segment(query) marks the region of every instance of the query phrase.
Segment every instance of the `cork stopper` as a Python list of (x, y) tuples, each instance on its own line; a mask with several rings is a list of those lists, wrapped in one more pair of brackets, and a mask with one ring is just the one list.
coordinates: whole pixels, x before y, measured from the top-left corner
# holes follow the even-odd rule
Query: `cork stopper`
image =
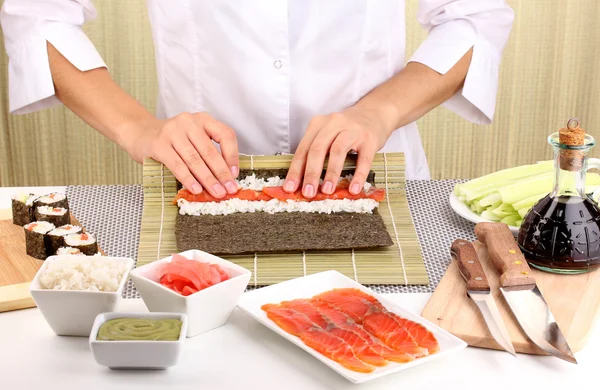
[[(580, 146), (584, 145), (585, 139), (585, 130), (579, 127), (581, 122), (576, 118), (572, 118), (567, 123), (566, 127), (559, 130), (559, 142), (564, 145), (571, 146)], [(583, 151), (565, 149), (560, 151), (560, 166), (561, 170), (576, 171), (583, 169), (584, 155)]]

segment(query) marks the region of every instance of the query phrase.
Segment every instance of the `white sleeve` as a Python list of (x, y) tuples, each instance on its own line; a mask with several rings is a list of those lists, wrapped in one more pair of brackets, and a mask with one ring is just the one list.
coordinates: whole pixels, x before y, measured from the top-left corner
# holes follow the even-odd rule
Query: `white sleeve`
[(450, 70), (466, 53), (469, 49), (473, 48), (472, 58), (462, 90), (448, 100), (443, 105), (468, 120), (480, 124), (488, 124), (492, 121), (495, 109), (498, 81), (499, 66), (503, 49), (508, 39), (514, 17), (514, 13), (504, 0), (419, 0), (418, 22), (429, 30), (429, 35), (409, 60), (409, 62), (419, 62), (442, 74)]
[(5, 0), (0, 13), (0, 22), (4, 33), (5, 45), (9, 60), (8, 71), (9, 93), (9, 111), (14, 114), (24, 114), (47, 108), (60, 103), (56, 97), (49, 65), (46, 42), (50, 42), (57, 50), (79, 70), (84, 71), (107, 66), (81, 27), (83, 23), (96, 17), (96, 11), (90, 0)]

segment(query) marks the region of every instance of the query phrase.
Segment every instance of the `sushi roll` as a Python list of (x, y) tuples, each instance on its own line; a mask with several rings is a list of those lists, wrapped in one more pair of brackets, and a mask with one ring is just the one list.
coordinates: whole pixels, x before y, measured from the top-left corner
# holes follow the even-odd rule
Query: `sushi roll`
[(54, 208), (62, 208), (69, 209), (68, 200), (64, 193), (54, 192), (56, 193), (52, 193), (38, 197), (33, 204), (37, 207), (42, 206), (50, 206)]
[(24, 226), (34, 221), (34, 211), (33, 204), (36, 198), (35, 194), (27, 193), (20, 193), (12, 196), (11, 198), (12, 204), (12, 208), (13, 222), (15, 225)]
[(51, 223), (57, 226), (61, 226), (66, 225), (70, 223), (70, 215), (68, 209), (60, 207), (42, 206), (38, 206), (35, 211), (35, 219), (38, 221), (46, 221)]
[(69, 225), (63, 225), (49, 232), (46, 237), (47, 241), (48, 254), (58, 254), (58, 249), (65, 245), (64, 238), (65, 235), (80, 233), (82, 230), (80, 226), (78, 226), (67, 224)]
[(65, 245), (74, 248), (78, 249), (87, 256), (92, 256), (98, 253), (98, 249), (97, 242), (95, 238), (92, 234), (86, 233), (78, 233), (64, 236)]
[(84, 255), (79, 249), (70, 247), (61, 247), (57, 249), (56, 254), (57, 255), (75, 255), (84, 256)]
[(45, 240), (45, 235), (55, 227), (52, 223), (44, 221), (34, 222), (24, 225), (26, 244), (26, 253), (28, 255), (41, 260), (45, 260), (48, 256)]

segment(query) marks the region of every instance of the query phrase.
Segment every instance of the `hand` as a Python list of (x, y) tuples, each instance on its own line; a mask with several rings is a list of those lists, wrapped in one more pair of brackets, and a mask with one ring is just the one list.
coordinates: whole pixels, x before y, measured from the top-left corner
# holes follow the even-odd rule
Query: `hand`
[[(203, 188), (216, 198), (223, 198), (227, 193), (232, 194), (239, 190), (235, 180), (239, 172), (239, 163), (237, 139), (235, 133), (231, 128), (216, 120), (206, 113), (183, 113), (164, 121), (158, 120), (139, 129), (139, 133), (125, 149), (135, 161), (142, 163), (145, 157), (150, 157), (165, 164), (185, 187), (195, 194), (202, 192)], [(221, 145), (221, 154), (213, 143), (213, 140)]]
[(357, 166), (349, 189), (352, 194), (358, 194), (362, 190), (370, 170), (374, 156), (384, 145), (391, 133), (382, 118), (377, 112), (359, 108), (355, 106), (342, 112), (313, 118), (309, 124), (305, 134), (294, 155), (283, 189), (288, 192), (295, 192), (302, 182), (302, 193), (305, 198), (313, 198), (317, 193), (326, 155), (329, 154), (328, 166), (321, 189), (321, 193), (332, 194), (335, 190), (348, 152), (353, 150), (358, 153)]

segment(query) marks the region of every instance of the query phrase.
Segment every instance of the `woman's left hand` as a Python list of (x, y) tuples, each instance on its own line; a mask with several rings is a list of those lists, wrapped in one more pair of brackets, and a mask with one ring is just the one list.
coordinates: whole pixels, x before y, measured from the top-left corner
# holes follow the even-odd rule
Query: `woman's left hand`
[(327, 115), (314, 117), (309, 124), (305, 133), (294, 155), (283, 189), (288, 192), (295, 192), (302, 184), (302, 195), (307, 198), (313, 198), (319, 190), (319, 183), (326, 156), (329, 155), (328, 167), (321, 188), (321, 193), (332, 194), (335, 190), (348, 152), (355, 151), (358, 155), (357, 166), (349, 189), (352, 194), (357, 194), (362, 190), (370, 170), (374, 156), (384, 145), (392, 132), (381, 117), (381, 113), (374, 110), (362, 109), (355, 106), (344, 111)]

